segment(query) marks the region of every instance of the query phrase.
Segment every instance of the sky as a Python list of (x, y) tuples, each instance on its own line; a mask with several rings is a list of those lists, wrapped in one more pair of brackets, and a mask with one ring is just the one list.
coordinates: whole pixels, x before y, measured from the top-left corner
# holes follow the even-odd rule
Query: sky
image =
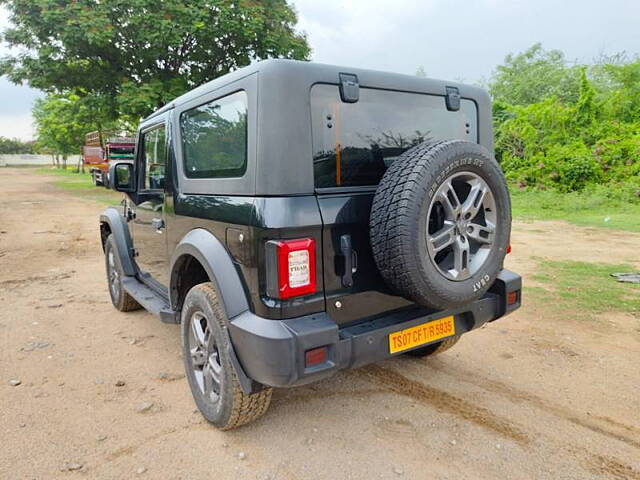
[[(489, 76), (507, 54), (520, 52), (540, 41), (546, 49), (561, 49), (570, 60), (586, 64), (601, 55), (625, 51), (629, 54), (640, 54), (640, 0), (349, 0), (292, 0), (299, 17), (298, 29), (306, 32), (313, 51), (312, 60), (318, 62), (412, 74), (421, 66), (430, 77), (476, 83)], [(0, 136), (33, 138), (33, 131), (30, 110), (38, 92), (25, 86), (15, 86), (0, 77)], [(8, 24), (6, 10), (0, 9), (0, 30)], [(0, 44), (0, 55), (6, 55), (7, 49)]]

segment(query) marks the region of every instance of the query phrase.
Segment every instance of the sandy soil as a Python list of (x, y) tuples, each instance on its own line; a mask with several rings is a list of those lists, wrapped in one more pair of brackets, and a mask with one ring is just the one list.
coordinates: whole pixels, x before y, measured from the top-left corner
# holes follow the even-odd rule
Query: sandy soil
[[(207, 424), (196, 411), (182, 369), (178, 329), (145, 312), (121, 314), (110, 306), (97, 230), (97, 215), (102, 206), (55, 190), (46, 177), (29, 174), (28, 170), (3, 168), (0, 175), (0, 478), (97, 478), (340, 479), (399, 478), (422, 479), (640, 479), (640, 320), (629, 315), (612, 312), (597, 321), (555, 316), (554, 305), (528, 303), (515, 314), (468, 335), (452, 350), (428, 361), (401, 357), (355, 371), (343, 372), (326, 381), (303, 388), (276, 391), (270, 412), (258, 422), (233, 432), (221, 433)], [(639, 264), (640, 235), (575, 227), (559, 222), (515, 223), (509, 266), (526, 275), (534, 271), (537, 257)]]

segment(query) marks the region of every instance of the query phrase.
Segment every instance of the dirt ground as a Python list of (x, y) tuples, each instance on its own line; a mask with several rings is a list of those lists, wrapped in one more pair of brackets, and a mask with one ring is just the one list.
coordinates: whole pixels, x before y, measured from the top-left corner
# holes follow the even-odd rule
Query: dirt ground
[[(557, 316), (553, 304), (527, 301), (521, 311), (465, 336), (455, 349), (426, 361), (400, 357), (354, 371), (342, 372), (328, 380), (302, 388), (275, 391), (270, 412), (257, 422), (233, 432), (218, 432), (198, 415), (182, 371), (178, 326), (164, 324), (145, 311), (123, 314), (110, 305), (96, 221), (102, 205), (54, 189), (49, 178), (21, 169), (2, 168), (0, 180), (0, 478), (47, 478), (322, 479), (640, 479), (640, 321), (631, 315), (612, 312), (595, 320)], [(581, 228), (558, 222), (514, 223), (513, 250), (507, 266), (527, 276), (535, 270), (537, 257), (635, 264), (639, 268), (640, 234)]]

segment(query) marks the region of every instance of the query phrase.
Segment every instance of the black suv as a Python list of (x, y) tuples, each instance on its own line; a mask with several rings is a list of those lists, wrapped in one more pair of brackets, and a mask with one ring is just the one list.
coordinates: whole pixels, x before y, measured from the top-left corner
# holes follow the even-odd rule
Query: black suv
[(502, 268), (510, 237), (510, 200), (502, 172), (492, 155), (492, 118), (488, 93), (476, 87), (403, 75), (284, 60), (269, 60), (235, 71), (191, 91), (152, 114), (139, 125), (135, 164), (113, 163), (110, 173), (111, 188), (127, 193), (123, 206), (106, 209), (99, 222), (110, 292), (114, 306), (123, 312), (143, 307), (169, 323), (181, 324), (186, 374), (197, 405), (204, 416), (219, 428), (231, 429), (263, 415), (269, 404), (273, 387), (290, 387), (323, 379), (344, 368), (353, 368), (400, 354), (431, 355), (452, 347), (464, 333), (516, 310), (521, 303), (521, 278)]

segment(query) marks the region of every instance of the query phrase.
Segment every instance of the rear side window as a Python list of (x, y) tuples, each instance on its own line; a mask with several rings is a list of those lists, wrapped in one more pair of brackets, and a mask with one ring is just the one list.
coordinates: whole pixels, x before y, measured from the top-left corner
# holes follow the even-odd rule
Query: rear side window
[(312, 87), (311, 96), (314, 174), (316, 187), (374, 186), (378, 184), (389, 165), (402, 153), (413, 146), (426, 141), (437, 141), (447, 139), (464, 139), (477, 142), (476, 106), (472, 101), (463, 99), (459, 112), (447, 111), (444, 97), (440, 96), (365, 88), (361, 88), (359, 102), (350, 104), (341, 102), (338, 86), (318, 84)]
[(184, 162), (185, 174), (188, 178), (204, 178), (237, 177), (242, 176), (246, 170), (247, 156), (247, 118), (248, 108), (247, 95), (243, 90), (184, 112), (180, 115), (180, 122)]

